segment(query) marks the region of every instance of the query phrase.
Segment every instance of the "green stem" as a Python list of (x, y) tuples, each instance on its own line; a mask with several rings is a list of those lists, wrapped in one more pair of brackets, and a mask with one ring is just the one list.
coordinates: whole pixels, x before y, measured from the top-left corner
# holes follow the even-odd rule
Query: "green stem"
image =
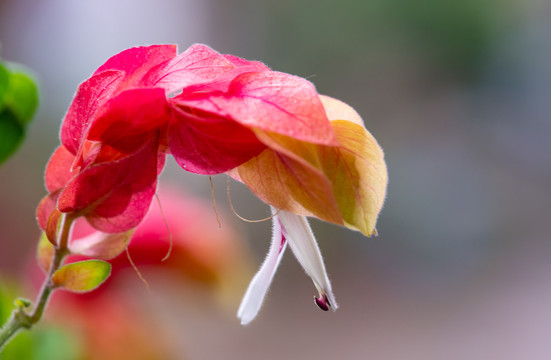
[(24, 327), (23, 323), (18, 319), (18, 315), (19, 309), (15, 309), (10, 316), (8, 320), (4, 325), (0, 331), (0, 353), (6, 343), (7, 344), (11, 339), (13, 337), (18, 333), (18, 331)]
[(54, 274), (60, 267), (64, 259), (69, 252), (67, 247), (71, 228), (74, 218), (70, 215), (64, 214), (63, 221), (51, 265), (47, 276), (37, 297), (33, 311), (30, 314), (24, 311), (23, 307), (19, 305), (13, 310), (8, 320), (0, 330), (0, 350), (22, 329), (29, 329), (41, 319), (44, 312), (50, 296), (55, 287), (51, 279)]

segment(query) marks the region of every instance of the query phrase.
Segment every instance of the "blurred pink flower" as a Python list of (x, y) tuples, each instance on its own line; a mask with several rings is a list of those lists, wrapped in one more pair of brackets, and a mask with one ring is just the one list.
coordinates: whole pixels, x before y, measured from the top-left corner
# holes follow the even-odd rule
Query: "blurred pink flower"
[[(217, 227), (216, 218), (210, 202), (200, 200), (172, 187), (160, 187), (159, 198), (163, 211), (154, 203), (144, 220), (133, 233), (128, 249), (133, 262), (141, 272), (152, 268), (157, 272), (162, 271), (164, 277), (181, 283), (182, 277), (191, 281), (186, 282), (191, 293), (196, 287), (212, 289), (212, 294), (227, 302), (230, 295), (235, 301), (235, 285), (241, 282), (243, 273), (250, 262), (247, 251), (239, 235), (229, 223), (225, 222), (221, 228)], [(175, 347), (167, 339), (161, 323), (150, 313), (143, 313), (138, 296), (130, 296), (113, 284), (121, 285), (121, 276), (112, 276), (101, 287), (87, 294), (76, 294), (64, 291), (56, 293), (51, 304), (50, 321), (59, 321), (81, 332), (83, 344), (88, 359), (126, 359), (181, 358), (173, 353)], [(72, 245), (75, 249), (90, 249), (78, 243), (102, 234), (83, 221), (78, 221), (75, 227)], [(132, 268), (125, 251), (109, 261), (114, 275)], [(69, 262), (82, 260), (83, 255), (71, 255)], [(163, 262), (170, 246), (170, 232), (173, 243), (170, 256)], [(151, 283), (153, 291), (158, 291), (158, 285)]]

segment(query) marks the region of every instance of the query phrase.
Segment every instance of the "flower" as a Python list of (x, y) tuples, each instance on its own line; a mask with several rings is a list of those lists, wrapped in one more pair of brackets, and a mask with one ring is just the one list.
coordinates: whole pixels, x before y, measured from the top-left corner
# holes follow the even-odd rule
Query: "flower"
[(274, 237), (269, 255), (246, 296), (240, 312), (245, 323), (256, 314), (287, 242), (320, 292), (316, 302), (323, 309), (336, 306), (319, 251), (305, 217), (314, 217), (359, 231), (368, 236), (376, 234), (375, 225), (386, 195), (387, 172), (382, 149), (365, 127), (359, 114), (344, 102), (319, 94), (312, 83), (303, 78), (271, 70), (264, 64), (218, 53), (204, 45), (194, 45), (178, 56), (174, 45), (155, 45), (128, 49), (112, 57), (80, 86), (62, 124), (61, 145), (51, 158), (46, 171), (46, 186), (49, 192), (38, 207), (39, 223), (52, 243), (62, 213), (86, 218), (93, 227), (105, 233), (121, 233), (135, 228), (147, 213), (167, 154), (171, 154), (183, 170), (206, 175), (225, 173), (249, 187), (259, 198), (276, 209)]
[[(236, 169), (239, 178), (269, 204), (279, 204), (279, 209), (290, 209), (294, 212), (272, 208), (274, 227), (270, 249), (263, 264), (249, 285), (237, 314), (243, 324), (247, 324), (256, 317), (288, 242), (297, 259), (313, 282), (318, 292), (315, 302), (322, 310), (338, 309), (319, 248), (305, 216), (294, 214), (317, 215), (321, 218), (338, 223), (341, 219), (347, 227), (359, 230), (368, 236), (376, 233), (375, 224), (384, 201), (387, 182), (386, 166), (381, 148), (363, 126), (363, 122), (355, 110), (339, 100), (322, 96), (324, 107), (338, 140), (339, 146), (312, 145), (285, 138), (275, 137), (283, 145), (278, 152), (271, 149)], [(338, 217), (328, 219), (331, 210)], [(307, 190), (302, 184), (312, 185)]]

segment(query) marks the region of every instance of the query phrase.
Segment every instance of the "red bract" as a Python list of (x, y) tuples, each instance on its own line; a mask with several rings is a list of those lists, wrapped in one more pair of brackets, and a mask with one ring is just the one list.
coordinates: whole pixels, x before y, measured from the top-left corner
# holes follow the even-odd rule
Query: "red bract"
[(104, 105), (110, 100), (124, 91), (132, 88), (153, 86), (156, 84), (143, 84), (143, 77), (154, 67), (176, 56), (176, 47), (172, 45), (156, 45), (156, 46), (132, 48), (124, 51), (112, 57), (93, 74), (91, 78), (87, 80), (80, 85), (65, 117), (61, 131), (61, 140), (70, 152), (76, 155), (86, 135), (88, 125), (95, 120), (98, 112), (105, 112), (109, 110)]
[[(229, 83), (226, 91), (205, 91), (198, 93), (184, 92), (169, 101), (175, 109), (169, 134), (169, 144), (176, 161), (185, 169), (196, 173), (213, 174), (230, 170), (257, 155), (269, 145), (254, 135), (256, 130), (269, 131), (309, 142), (328, 145), (335, 144), (335, 138), (321, 102), (313, 85), (304, 79), (290, 75), (267, 70), (260, 72), (252, 72), (240, 74)], [(193, 139), (185, 141), (181, 139)]]
[[(157, 153), (158, 145), (158, 137), (154, 137), (147, 142), (134, 153), (112, 161), (98, 162), (91, 160), (89, 164), (71, 173), (70, 167), (75, 158), (62, 144), (56, 151), (49, 162), (46, 173), (46, 180), (47, 188), (51, 192), (39, 205), (37, 214), (40, 226), (47, 231), (49, 226), (56, 228), (57, 219), (53, 224), (49, 224), (50, 218), (55, 216), (58, 212), (71, 213), (75, 216), (84, 216), (95, 227), (105, 232), (116, 233), (131, 229), (138, 225), (147, 212), (156, 188), (157, 177), (164, 164), (164, 154)], [(102, 152), (98, 151), (96, 155)]]
[(93, 226), (105, 232), (121, 232), (132, 228), (139, 224), (148, 209), (156, 188), (157, 175), (164, 163), (164, 155), (157, 155), (158, 138), (153, 137), (135, 152), (123, 158), (108, 162), (94, 163), (82, 170), (68, 182), (58, 198), (58, 207), (61, 212), (74, 213), (82, 212)]
[[(76, 95), (63, 122), (60, 139), (70, 152), (76, 155), (85, 139), (105, 140), (110, 135), (100, 133), (104, 130), (140, 132), (145, 136), (146, 130), (165, 130), (170, 116), (166, 108), (165, 96), (180, 92), (190, 94), (207, 91), (225, 91), (232, 79), (245, 72), (269, 70), (263, 64), (222, 55), (203, 45), (194, 45), (181, 55), (176, 55), (176, 47), (172, 45), (153, 45), (155, 46), (133, 48), (124, 51), (111, 58), (94, 73), (91, 78), (80, 85)], [(142, 106), (148, 102), (148, 108), (141, 110), (141, 120), (132, 119), (122, 120), (118, 119), (119, 111), (128, 112), (135, 106)], [(96, 129), (93, 133), (89, 133), (92, 129)]]
[(321, 145), (336, 145), (336, 139), (317, 92), (311, 83), (299, 77), (272, 71), (262, 63), (220, 54), (203, 45), (194, 45), (178, 56), (174, 45), (155, 45), (128, 49), (114, 56), (94, 72), (90, 78), (81, 84), (63, 122), (61, 136), (64, 155), (52, 157), (46, 176), (47, 188), (51, 193), (39, 212), (40, 223), (44, 228), (55, 201), (60, 212), (84, 215), (98, 229), (107, 232), (125, 231), (137, 224), (145, 214), (155, 190), (156, 178), (164, 162), (163, 153), (170, 152), (182, 168), (199, 174), (216, 174), (230, 170), (250, 160), (273, 144), (256, 135), (258, 131), (284, 135), (298, 140)]
[[(133, 48), (120, 53), (111, 58), (80, 86), (63, 122), (61, 133), (62, 145), (50, 161), (46, 175), (46, 184), (50, 194), (40, 205), (38, 215), (40, 224), (45, 230), (48, 220), (55, 210), (85, 216), (99, 230), (110, 232), (124, 231), (137, 225), (147, 210), (155, 190), (156, 179), (164, 163), (164, 153), (169, 145), (167, 132), (170, 121), (178, 123), (182, 109), (170, 109), (167, 97), (176, 92), (225, 91), (233, 78), (244, 72), (256, 70), (268, 70), (263, 64), (220, 54), (203, 45), (194, 45), (180, 55), (176, 55), (176, 47), (172, 45), (157, 45), (153, 46)], [(237, 166), (261, 151), (264, 147), (248, 129), (209, 115), (204, 117), (208, 126), (218, 122), (220, 126), (210, 126), (208, 131), (193, 124), (171, 138), (189, 134), (193, 127), (200, 129), (196, 140), (188, 136), (174, 146), (178, 154), (186, 153), (196, 160), (210, 152), (210, 159), (217, 159), (217, 153), (208, 148), (206, 138), (219, 138), (221, 132), (234, 135), (221, 152), (239, 154), (230, 156), (236, 160), (227, 161), (219, 172)], [(235, 143), (239, 150), (246, 149), (245, 156), (242, 151), (235, 151)], [(194, 152), (185, 147), (200, 149)], [(182, 128), (177, 123), (173, 128)]]

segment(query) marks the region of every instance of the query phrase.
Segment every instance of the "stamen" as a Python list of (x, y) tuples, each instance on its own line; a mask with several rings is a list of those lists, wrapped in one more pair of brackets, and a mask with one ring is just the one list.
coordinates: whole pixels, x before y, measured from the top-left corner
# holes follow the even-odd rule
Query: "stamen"
[(256, 220), (250, 220), (243, 217), (238, 214), (233, 205), (231, 200), (230, 191), (230, 179), (228, 176), (227, 181), (227, 196), (230, 207), (235, 216), (236, 216), (243, 221), (251, 223), (258, 223), (267, 221), (272, 219), (280, 212), (280, 208), (274, 213), (270, 216), (262, 219)]
[(159, 197), (157, 193), (155, 195), (159, 208), (162, 217), (168, 232), (169, 236), (169, 248), (166, 254), (162, 259), (161, 261), (163, 262), (167, 260), (170, 256), (173, 248), (173, 236), (170, 228), (168, 223)]
[(221, 229), (221, 222), (220, 222), (218, 213), (216, 207), (216, 202), (214, 194), (214, 189), (212, 177), (209, 174), (209, 178), (211, 189), (211, 195), (213, 202), (213, 207), (216, 217), (216, 219), (218, 223), (218, 228)]
[(151, 289), (149, 284), (143, 276), (131, 258), (128, 248), (128, 246), (127, 245), (125, 249), (127, 257), (131, 265), (131, 266), (138, 276), (140, 280), (144, 283), (149, 292), (151, 292)]

